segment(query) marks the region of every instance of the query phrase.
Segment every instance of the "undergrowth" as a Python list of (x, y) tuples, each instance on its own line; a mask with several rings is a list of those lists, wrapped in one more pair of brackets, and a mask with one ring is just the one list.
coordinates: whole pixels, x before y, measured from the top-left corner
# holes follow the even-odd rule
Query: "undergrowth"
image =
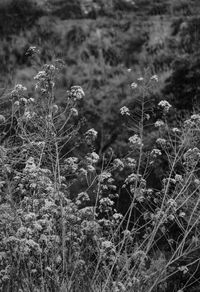
[[(98, 135), (95, 129), (82, 130), (85, 126), (84, 118), (79, 118), (78, 110), (86, 96), (81, 86), (72, 86), (66, 93), (66, 101), (61, 105), (57, 105), (54, 90), (56, 80), (63, 65), (59, 59), (53, 63), (44, 65), (34, 79), (35, 92), (32, 96), (25, 87), (18, 83), (2, 101), (10, 104), (9, 110), (0, 115), (1, 129), (0, 164), (0, 283), (1, 291), (43, 291), (93, 291), (102, 292), (111, 291), (116, 292), (186, 291), (198, 284), (199, 246), (199, 190), (200, 186), (199, 171), (200, 150), (199, 143), (200, 115), (195, 113), (177, 128), (170, 128), (167, 119), (172, 107), (165, 99), (158, 104), (159, 120), (152, 121), (155, 114), (149, 105), (152, 90), (158, 82), (158, 76), (146, 72), (144, 76), (134, 81), (131, 85), (134, 98), (136, 90), (138, 96), (133, 112), (124, 105), (119, 112), (127, 122), (127, 126), (132, 133), (128, 141), (129, 151), (125, 157), (117, 158), (114, 153), (98, 155), (95, 151), (95, 141)], [(150, 172), (156, 167), (159, 160), (165, 161), (165, 170), (161, 188), (149, 188), (147, 181)], [(157, 127), (157, 135), (154, 148), (150, 151), (145, 147), (146, 139), (145, 135), (147, 127)], [(120, 196), (128, 196), (130, 203), (125, 212), (120, 213)], [(32, 54), (37, 53), (36, 48), (32, 47)]]

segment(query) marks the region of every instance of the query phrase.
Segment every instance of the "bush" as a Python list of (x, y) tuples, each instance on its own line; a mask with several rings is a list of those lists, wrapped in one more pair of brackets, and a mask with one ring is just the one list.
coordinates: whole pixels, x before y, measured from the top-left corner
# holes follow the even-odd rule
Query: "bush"
[[(94, 147), (98, 133), (93, 129), (83, 131), (83, 121), (78, 119), (78, 109), (85, 97), (83, 89), (79, 86), (73, 86), (66, 93), (66, 102), (59, 106), (55, 102), (54, 87), (59, 71), (63, 65), (59, 59), (52, 64), (45, 64), (35, 77), (35, 95), (30, 97), (26, 88), (18, 83), (10, 93), (11, 114), (1, 114), (0, 119), (2, 129), (0, 153), (1, 174), (0, 187), (1, 194), (0, 209), (0, 283), (2, 291), (138, 291), (166, 291), (173, 286), (177, 290), (194, 287), (194, 279), (198, 277), (199, 257), (195, 255), (199, 247), (198, 230), (199, 190), (200, 186), (199, 175), (199, 167), (200, 151), (197, 147), (199, 140), (200, 118), (198, 114), (193, 115), (179, 128), (170, 128), (167, 122), (167, 116), (172, 107), (165, 99), (159, 103), (160, 119), (155, 122), (156, 145), (150, 152), (146, 145), (145, 128), (152, 126), (152, 113), (149, 109), (149, 97), (158, 80), (157, 75), (151, 76), (148, 72), (130, 85), (134, 94), (138, 89), (137, 110), (133, 113), (125, 106), (120, 109), (121, 115), (130, 122), (132, 134), (127, 141), (128, 147), (127, 155), (120, 160), (112, 152), (102, 156), (97, 154)], [(167, 158), (167, 166), (162, 181), (162, 189), (149, 188), (147, 180), (149, 174), (163, 156)], [(130, 198), (130, 204), (122, 215), (118, 204), (123, 193)], [(28, 51), (37, 54), (37, 49), (33, 47)], [(173, 283), (174, 274), (178, 279)], [(63, 153), (64, 146), (68, 151)]]

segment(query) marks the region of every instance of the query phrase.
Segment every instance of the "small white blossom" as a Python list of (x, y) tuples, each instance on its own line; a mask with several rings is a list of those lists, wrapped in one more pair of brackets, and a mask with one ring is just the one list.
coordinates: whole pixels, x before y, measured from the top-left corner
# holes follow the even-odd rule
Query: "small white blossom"
[(129, 138), (129, 143), (130, 141), (131, 146), (140, 146), (138, 147), (143, 146), (141, 138), (136, 134), (134, 135)]
[(163, 100), (159, 102), (158, 105), (160, 107), (163, 109), (164, 113), (167, 113), (172, 106), (170, 105), (168, 101), (164, 100)]
[(180, 133), (181, 132), (180, 129), (179, 129), (175, 127), (173, 129), (172, 127), (172, 132), (175, 133)]
[(72, 108), (71, 107), (70, 112), (72, 115), (73, 116), (78, 116), (78, 110), (76, 108)]
[(120, 110), (121, 115), (128, 115), (129, 117), (130, 113), (129, 109), (125, 106), (123, 106)]
[(161, 151), (158, 149), (153, 149), (150, 154), (153, 158), (157, 158), (155, 157), (162, 155)]
[(124, 166), (124, 163), (118, 158), (116, 159), (114, 159), (113, 164), (114, 169), (116, 169), (123, 170)]
[(179, 217), (183, 218), (183, 216), (184, 218), (186, 214), (185, 213), (185, 212), (180, 212), (179, 215)]
[(70, 92), (68, 92), (70, 96), (71, 97), (75, 100), (81, 100), (84, 96), (85, 98), (85, 94), (81, 86), (80, 86), (74, 85), (76, 86), (72, 86), (70, 89)]
[(39, 73), (34, 77), (35, 80), (42, 81), (46, 79), (47, 75), (45, 71), (43, 70), (41, 71), (37, 72)]
[(180, 175), (176, 174), (175, 177), (176, 182), (183, 182), (183, 178), (182, 175)]
[(158, 82), (158, 76), (157, 75), (153, 75), (150, 79), (155, 81)]
[(188, 270), (187, 266), (182, 266), (177, 269), (182, 272), (184, 273), (182, 274), (186, 274), (188, 271)]
[(93, 128), (89, 129), (85, 134), (85, 137), (88, 144), (90, 144), (96, 140), (98, 132), (94, 129)]
[(133, 89), (136, 89), (138, 87), (137, 83), (133, 82), (131, 85), (132, 90)]
[(158, 128), (162, 127), (166, 124), (161, 120), (159, 120), (155, 122), (154, 126)]
[(156, 141), (156, 143), (162, 146), (162, 147), (166, 145), (167, 142), (166, 139), (162, 138), (158, 138)]
[(5, 118), (3, 115), (0, 115), (0, 123), (5, 123), (6, 119)]

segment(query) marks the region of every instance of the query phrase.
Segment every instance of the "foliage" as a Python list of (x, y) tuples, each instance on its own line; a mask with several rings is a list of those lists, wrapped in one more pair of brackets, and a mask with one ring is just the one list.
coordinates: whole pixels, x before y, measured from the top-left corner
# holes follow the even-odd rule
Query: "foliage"
[[(139, 291), (167, 291), (170, 287), (184, 291), (194, 288), (194, 280), (198, 278), (199, 257), (195, 255), (199, 248), (199, 168), (200, 150), (198, 149), (200, 120), (199, 114), (194, 114), (179, 128), (170, 128), (167, 122), (167, 117), (173, 107), (164, 99), (158, 103), (159, 120), (155, 121), (156, 143), (153, 149), (148, 150), (145, 129), (151, 126), (153, 112), (149, 110), (149, 99), (152, 90), (158, 82), (158, 76), (147, 71), (144, 76), (137, 79), (130, 85), (134, 95), (138, 92), (136, 103), (138, 108), (134, 113), (125, 105), (119, 112), (127, 120), (131, 135), (128, 140), (128, 153), (120, 160), (114, 153), (99, 155), (95, 152), (95, 141), (99, 136), (95, 129), (84, 130), (82, 118), (78, 118), (80, 104), (84, 102), (85, 94), (81, 86), (73, 86), (65, 94), (66, 101), (62, 106), (55, 103), (55, 83), (63, 69), (63, 63), (56, 59), (53, 64), (45, 64), (34, 78), (34, 97), (29, 93), (25, 87), (18, 83), (9, 94), (10, 113), (0, 116), (2, 130), (1, 135), (0, 160), (1, 165), (0, 240), (0, 283), (2, 291)], [(162, 186), (159, 191), (148, 186), (148, 175), (161, 157), (166, 157), (166, 171), (162, 178)], [(120, 213), (120, 202), (124, 196), (129, 197), (130, 201), (128, 208)], [(38, 50), (32, 46), (28, 51), (37, 58)], [(173, 279), (176, 274), (177, 280), (174, 284)], [(64, 146), (69, 151), (63, 151)]]

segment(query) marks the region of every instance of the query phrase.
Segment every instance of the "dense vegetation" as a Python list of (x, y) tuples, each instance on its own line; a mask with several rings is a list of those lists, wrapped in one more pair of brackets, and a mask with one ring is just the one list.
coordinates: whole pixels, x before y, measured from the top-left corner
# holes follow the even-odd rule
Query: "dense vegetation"
[(140, 292), (153, 291), (196, 291), (200, 290), (199, 273), (199, 192), (200, 188), (199, 167), (200, 154), (199, 137), (200, 124), (199, 107), (200, 54), (198, 49), (200, 36), (198, 8), (200, 1), (140, 0), (115, 0), (111, 1), (93, 0), (76, 1), (58, 0), (37, 1), (11, 0), (0, 2), (0, 73), (1, 101), (0, 134), (0, 286), (2, 291), (135, 291)]

